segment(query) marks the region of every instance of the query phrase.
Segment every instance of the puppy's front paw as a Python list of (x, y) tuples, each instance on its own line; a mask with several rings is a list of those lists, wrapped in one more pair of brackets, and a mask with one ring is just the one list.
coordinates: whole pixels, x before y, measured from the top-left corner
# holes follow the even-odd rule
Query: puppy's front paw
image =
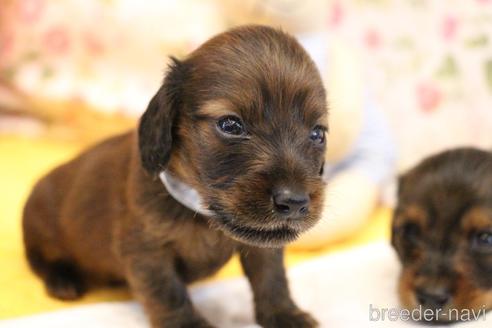
[(311, 328), (318, 327), (317, 321), (309, 314), (298, 309), (294, 309), (296, 310), (284, 311), (263, 315), (258, 316), (258, 322), (262, 327), (267, 328)]

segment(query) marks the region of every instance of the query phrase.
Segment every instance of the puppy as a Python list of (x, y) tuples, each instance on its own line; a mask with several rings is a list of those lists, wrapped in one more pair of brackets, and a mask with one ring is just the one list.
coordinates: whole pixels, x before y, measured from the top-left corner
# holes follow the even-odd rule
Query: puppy
[(150, 102), (136, 130), (108, 139), (51, 172), (36, 185), (25, 207), (23, 225), (26, 254), (32, 268), (44, 281), (48, 293), (60, 299), (76, 299), (93, 286), (122, 282), (127, 283), (146, 311), (153, 327), (211, 327), (194, 309), (186, 290), (185, 285), (214, 273), (237, 251), (253, 291), (257, 322), (265, 327), (316, 327), (315, 320), (299, 309), (291, 299), (283, 265), (283, 246), (316, 223), (320, 215), (324, 187), (321, 177), (323, 166), (327, 117), (326, 95), (318, 72), (313, 62), (294, 38), (278, 30), (260, 26), (248, 26), (234, 29), (214, 37), (181, 61), (173, 59), (162, 86)]
[(399, 198), (393, 221), (392, 243), (397, 252), (403, 267), (399, 283), (399, 292), (402, 305), (409, 309), (429, 309), (435, 313), (428, 317), (441, 322), (467, 319), (465, 315), (473, 310), (476, 316), (492, 307), (492, 153), (470, 148), (463, 148), (443, 152), (426, 159), (399, 179)]

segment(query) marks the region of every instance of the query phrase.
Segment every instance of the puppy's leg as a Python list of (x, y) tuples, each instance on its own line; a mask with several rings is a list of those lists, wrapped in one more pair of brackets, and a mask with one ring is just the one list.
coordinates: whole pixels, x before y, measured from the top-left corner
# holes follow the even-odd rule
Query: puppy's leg
[(84, 294), (88, 287), (81, 271), (71, 257), (61, 242), (62, 238), (58, 232), (60, 230), (58, 225), (57, 198), (52, 192), (58, 188), (49, 177), (41, 180), (36, 186), (25, 205), (22, 224), (25, 249), (28, 262), (32, 270), (43, 279), (46, 290), (51, 296), (64, 300), (74, 300), (79, 298)]
[(240, 251), (240, 257), (243, 268), (250, 282), (254, 294), (256, 321), (265, 328), (280, 328), (317, 327), (317, 322), (308, 314), (299, 309), (291, 299), (289, 291), (283, 263), (283, 249), (259, 248), (245, 246)]
[(27, 252), (28, 261), (31, 267), (44, 281), (46, 290), (52, 296), (64, 300), (74, 300), (79, 298), (86, 292), (86, 285), (80, 273), (76, 267), (71, 261), (62, 259), (51, 262), (47, 262), (39, 253), (30, 249)]
[(134, 252), (130, 255), (125, 256), (125, 264), (127, 272), (127, 278), (133, 292), (143, 305), (145, 310), (151, 321), (152, 327), (181, 328), (208, 328), (212, 327), (194, 310), (185, 285), (181, 280), (175, 270), (172, 254), (167, 253), (165, 250), (151, 250), (147, 249)]

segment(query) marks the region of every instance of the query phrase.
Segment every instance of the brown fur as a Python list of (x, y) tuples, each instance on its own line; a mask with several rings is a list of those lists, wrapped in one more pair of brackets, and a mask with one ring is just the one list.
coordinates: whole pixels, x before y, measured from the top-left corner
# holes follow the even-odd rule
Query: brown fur
[[(399, 292), (402, 305), (410, 309), (415, 309), (421, 305), (425, 308), (447, 310), (479, 310), (492, 308), (492, 247), (477, 247), (474, 241), (478, 233), (492, 231), (492, 153), (469, 148), (464, 148), (444, 152), (428, 158), (400, 178), (398, 205), (394, 216), (392, 242), (397, 251), (403, 267), (399, 284)], [(444, 296), (440, 305), (423, 301), (422, 293)], [(450, 317), (440, 316), (439, 321), (449, 321)]]
[[(92, 286), (117, 282), (127, 283), (143, 305), (154, 327), (206, 327), (210, 326), (193, 308), (186, 290), (186, 284), (214, 273), (236, 252), (240, 253), (241, 262), (253, 289), (257, 321), (266, 327), (311, 327), (317, 325), (310, 316), (298, 309), (290, 297), (283, 265), (283, 245), (316, 223), (320, 215), (323, 185), (320, 175), (326, 146), (312, 143), (310, 133), (314, 126), (326, 127), (325, 93), (317, 70), (305, 52), (293, 38), (277, 30), (259, 26), (250, 26), (232, 30), (213, 38), (182, 61), (174, 60), (161, 88), (151, 101), (139, 124), (138, 130), (110, 138), (49, 173), (35, 187), (25, 207), (23, 224), (26, 253), (32, 268), (44, 281), (49, 294), (62, 299), (76, 299)], [(193, 212), (171, 197), (156, 175), (164, 169), (196, 189), (214, 215), (206, 217)], [(305, 191), (309, 196), (309, 211), (301, 220), (282, 217), (272, 208), (272, 191), (279, 186)], [(247, 138), (226, 138), (218, 132), (217, 121), (225, 114), (233, 114), (241, 118), (248, 133)]]

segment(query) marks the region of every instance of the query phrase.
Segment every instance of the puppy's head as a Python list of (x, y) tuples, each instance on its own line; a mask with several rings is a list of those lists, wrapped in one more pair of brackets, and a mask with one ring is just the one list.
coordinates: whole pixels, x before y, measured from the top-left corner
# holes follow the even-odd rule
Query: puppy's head
[[(429, 158), (400, 178), (398, 205), (393, 220), (393, 228), (392, 243), (396, 250), (403, 266), (399, 284), (399, 291), (402, 304), (409, 309), (419, 308), (432, 310), (437, 314), (437, 310), (447, 315), (428, 315), (441, 321), (458, 320), (464, 317), (464, 311), (489, 309), (492, 307), (492, 154), (474, 149), (467, 148), (448, 151)], [(454, 309), (451, 316), (447, 313)]]
[(301, 46), (290, 36), (278, 30), (260, 26), (248, 26), (235, 29), (212, 38), (183, 61), (174, 60), (159, 92), (154, 96), (142, 118), (139, 129), (139, 143), (143, 167), (154, 174), (166, 170), (197, 190), (207, 207), (213, 214), (208, 218), (213, 225), (235, 239), (259, 246), (282, 246), (316, 223), (319, 217), (322, 203), (323, 184), (321, 178), (325, 148), (325, 133), (327, 129), (327, 109), (325, 92), (317, 69)]

